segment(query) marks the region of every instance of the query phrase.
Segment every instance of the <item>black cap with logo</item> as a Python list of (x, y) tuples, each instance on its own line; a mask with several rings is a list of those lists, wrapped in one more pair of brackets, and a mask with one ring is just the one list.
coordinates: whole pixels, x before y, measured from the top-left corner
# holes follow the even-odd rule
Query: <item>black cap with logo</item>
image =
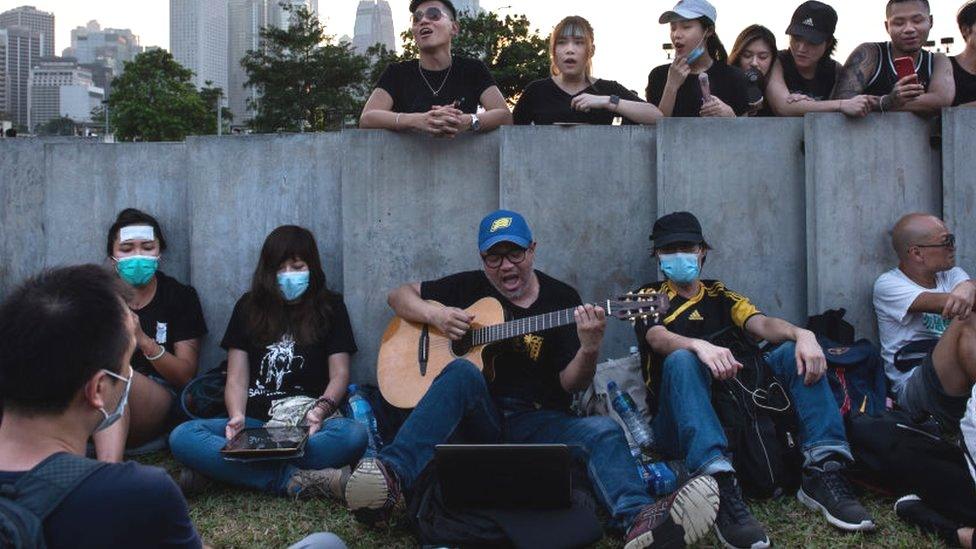
[(653, 243), (653, 248), (658, 249), (676, 243), (704, 243), (701, 225), (697, 218), (691, 212), (674, 212), (661, 217), (654, 224), (650, 239)]
[(790, 24), (785, 34), (799, 37), (818, 45), (825, 42), (833, 36), (836, 29), (838, 17), (836, 12), (830, 5), (814, 0), (802, 3), (795, 11)]

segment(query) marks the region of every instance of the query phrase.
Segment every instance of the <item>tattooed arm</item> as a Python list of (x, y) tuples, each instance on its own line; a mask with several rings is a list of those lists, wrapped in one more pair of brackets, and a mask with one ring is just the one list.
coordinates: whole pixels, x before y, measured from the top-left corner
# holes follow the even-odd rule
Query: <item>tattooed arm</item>
[(877, 47), (871, 43), (863, 43), (852, 52), (843, 67), (832, 95), (832, 99), (851, 99), (863, 93), (877, 69), (880, 61)]

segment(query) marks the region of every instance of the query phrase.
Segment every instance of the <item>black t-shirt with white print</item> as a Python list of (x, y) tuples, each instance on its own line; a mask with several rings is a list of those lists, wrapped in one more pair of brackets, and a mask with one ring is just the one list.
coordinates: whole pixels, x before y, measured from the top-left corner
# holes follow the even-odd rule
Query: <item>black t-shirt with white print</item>
[[(605, 96), (617, 95), (623, 100), (643, 102), (637, 95), (617, 82), (610, 80), (597, 80), (577, 94), (571, 95), (558, 86), (551, 77), (530, 82), (520, 97), (513, 111), (515, 125), (550, 125), (556, 123), (573, 123), (597, 125), (611, 125), (616, 114), (606, 109), (594, 109), (589, 112), (574, 110), (571, 106), (571, 102), (577, 95), (586, 94)], [(633, 123), (625, 117), (623, 123)]]
[[(140, 325), (144, 333), (161, 345), (170, 353), (175, 353), (175, 343), (203, 337), (207, 332), (200, 301), (196, 291), (192, 286), (185, 285), (160, 271), (156, 272), (157, 288), (154, 297), (146, 306), (134, 312), (139, 317)], [(148, 376), (162, 377), (138, 348), (129, 360), (134, 370)]]
[(448, 105), (460, 100), (459, 110), (466, 113), (476, 113), (484, 91), (496, 84), (486, 65), (478, 60), (454, 55), (451, 67), (441, 71), (421, 70), (418, 59), (390, 64), (382, 74), (376, 86), (390, 94), (394, 101), (392, 111), (400, 113), (427, 113), (433, 106)]
[[(568, 411), (571, 399), (559, 382), (559, 374), (572, 360), (581, 346), (574, 323), (547, 330), (532, 333), (490, 345), (483, 355), (490, 393), (494, 396), (519, 399), (549, 409)], [(484, 297), (496, 298), (503, 306), (506, 321), (529, 317), (571, 308), (582, 304), (579, 295), (572, 287), (539, 271), (535, 271), (539, 281), (539, 295), (535, 302), (526, 309), (515, 305), (499, 293), (487, 278), (483, 271), (468, 271), (421, 283), (421, 297), (426, 300), (434, 300), (446, 306), (465, 309)]]
[[(745, 75), (739, 68), (730, 66), (724, 62), (715, 61), (706, 72), (709, 78), (710, 93), (731, 107), (737, 116), (743, 115), (748, 109), (747, 81)], [(672, 117), (699, 117), (703, 101), (699, 77), (690, 73), (677, 91)], [(655, 67), (649, 75), (646, 95), (647, 101), (659, 107), (667, 81), (670, 64)]]
[(270, 344), (258, 342), (249, 334), (247, 311), (250, 292), (238, 299), (220, 346), (226, 350), (237, 349), (245, 351), (248, 355), (249, 377), (246, 417), (262, 420), (269, 420), (269, 410), (275, 400), (296, 396), (320, 397), (329, 383), (329, 370), (328, 359), (332, 354), (341, 353), (354, 354), (357, 350), (347, 310), (341, 298), (332, 303), (333, 312), (328, 332), (322, 335), (319, 342), (314, 344), (299, 344), (290, 333), (283, 334), (278, 340)]

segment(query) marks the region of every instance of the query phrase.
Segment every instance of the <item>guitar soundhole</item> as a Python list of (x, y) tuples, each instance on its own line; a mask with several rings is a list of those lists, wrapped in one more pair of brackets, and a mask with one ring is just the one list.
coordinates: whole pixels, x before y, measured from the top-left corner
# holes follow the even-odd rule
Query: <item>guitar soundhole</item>
[(451, 345), (453, 356), (462, 356), (468, 353), (473, 346), (471, 332), (467, 332), (460, 340), (452, 341)]

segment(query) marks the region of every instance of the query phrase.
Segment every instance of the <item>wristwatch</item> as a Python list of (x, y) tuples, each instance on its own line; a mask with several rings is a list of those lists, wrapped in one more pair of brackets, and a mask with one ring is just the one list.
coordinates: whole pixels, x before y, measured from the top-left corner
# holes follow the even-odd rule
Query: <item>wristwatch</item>
[(619, 106), (620, 101), (620, 97), (617, 95), (611, 95), (609, 100), (611, 105), (612, 105), (614, 110)]
[(478, 115), (471, 113), (471, 123), (470, 130), (475, 132), (480, 131), (481, 127), (480, 119), (476, 116)]

